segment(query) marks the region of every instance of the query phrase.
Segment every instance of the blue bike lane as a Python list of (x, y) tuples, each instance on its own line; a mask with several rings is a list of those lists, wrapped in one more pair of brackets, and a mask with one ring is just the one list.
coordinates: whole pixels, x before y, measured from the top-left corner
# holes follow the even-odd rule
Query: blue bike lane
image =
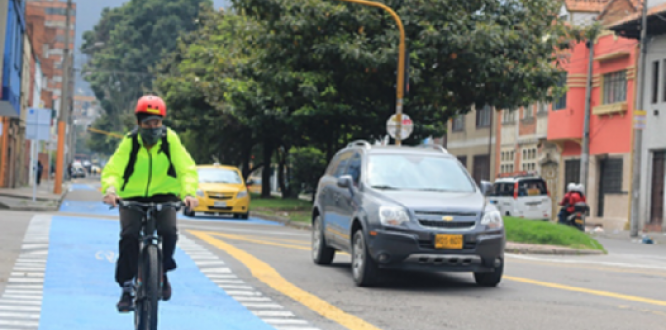
[[(41, 221), (32, 225), (43, 230), (43, 242), (47, 248), (45, 268), (32, 271), (43, 272), (43, 287), (35, 283), (29, 288), (19, 282), (16, 290), (35, 290), (41, 295), (41, 307), (32, 307), (24, 314), (21, 306), (7, 321), (0, 314), (0, 330), (5, 325), (18, 326), (22, 329), (57, 330), (83, 329), (90, 330), (130, 329), (134, 327), (134, 313), (118, 313), (115, 306), (120, 296), (120, 289), (114, 279), (120, 227), (118, 221), (103, 218), (119, 215), (117, 209), (111, 210), (101, 202), (66, 200), (61, 204), (60, 215), (40, 216)], [(185, 237), (181, 237), (175, 256), (178, 268), (169, 274), (173, 290), (172, 300), (159, 304), (159, 329), (170, 330), (197, 329), (236, 329), (271, 330), (297, 327), (306, 330), (313, 329), (303, 320), (268, 318), (264, 315), (294, 316), (253, 288), (247, 287), (248, 292), (224, 291), (227, 287), (238, 288), (245, 284), (234, 275), (222, 260), (213, 260), (212, 255)], [(225, 218), (206, 217), (193, 219), (179, 214), (178, 220), (187, 220), (241, 223), (252, 225), (282, 225), (277, 223), (258, 219), (240, 220)], [(95, 188), (84, 184), (72, 184), (70, 191), (97, 193)], [(29, 317), (36, 321), (32, 327), (22, 319)], [(257, 311), (256, 308), (280, 309), (276, 311)], [(19, 259), (15, 269), (21, 266), (24, 261)], [(27, 236), (25, 241), (35, 240)], [(67, 215), (75, 212), (78, 216)], [(36, 295), (29, 298), (40, 298)]]
[[(114, 282), (115, 258), (111, 251), (117, 251), (119, 226), (117, 222), (76, 217), (54, 216), (51, 223), (48, 254), (44, 284), (44, 289), (39, 330), (60, 330), (83, 329), (97, 330), (133, 328), (133, 314), (120, 314), (114, 309), (120, 293), (118, 285)], [(274, 329), (235, 300), (203, 274), (191, 258), (179, 248), (175, 256), (179, 268), (170, 274), (174, 294), (170, 302), (161, 302), (159, 312), (159, 329), (169, 330), (198, 329)]]

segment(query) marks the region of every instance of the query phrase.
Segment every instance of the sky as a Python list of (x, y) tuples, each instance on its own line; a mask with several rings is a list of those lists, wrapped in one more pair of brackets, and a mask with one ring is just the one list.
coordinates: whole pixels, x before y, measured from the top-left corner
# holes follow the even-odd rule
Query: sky
[[(82, 36), (85, 31), (92, 30), (101, 17), (102, 10), (106, 7), (117, 7), (129, 1), (127, 0), (106, 0), (102, 1), (96, 0), (73, 0), (77, 7), (76, 37), (75, 44), (76, 49), (74, 53), (75, 57), (75, 64), (76, 68), (80, 68), (83, 64), (85, 59), (79, 50), (82, 43)], [(77, 75), (76, 82), (76, 88), (77, 92), (91, 95), (86, 82)], [(213, 0), (215, 8), (226, 7), (230, 4), (228, 0)]]

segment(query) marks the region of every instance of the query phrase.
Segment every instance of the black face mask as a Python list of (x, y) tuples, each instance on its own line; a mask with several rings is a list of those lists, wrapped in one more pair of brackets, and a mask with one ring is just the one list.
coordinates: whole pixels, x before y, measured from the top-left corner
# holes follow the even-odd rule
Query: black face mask
[(162, 127), (154, 128), (147, 128), (139, 127), (139, 132), (144, 144), (144, 145), (151, 146), (155, 145), (159, 140), (161, 137), (163, 128)]

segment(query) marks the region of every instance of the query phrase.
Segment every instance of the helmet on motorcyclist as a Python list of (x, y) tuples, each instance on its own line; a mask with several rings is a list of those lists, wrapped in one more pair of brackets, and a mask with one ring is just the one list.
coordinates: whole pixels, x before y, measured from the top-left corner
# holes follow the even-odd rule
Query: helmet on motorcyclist
[(579, 193), (583, 193), (584, 189), (584, 185), (581, 183), (580, 183), (576, 185), (576, 191), (581, 192)]
[(576, 188), (576, 184), (572, 182), (567, 185), (567, 191), (570, 192), (574, 191)]

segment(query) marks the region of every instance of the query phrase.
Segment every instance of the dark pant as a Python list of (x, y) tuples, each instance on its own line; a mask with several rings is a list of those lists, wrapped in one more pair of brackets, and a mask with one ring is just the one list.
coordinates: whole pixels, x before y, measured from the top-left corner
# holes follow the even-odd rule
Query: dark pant
[[(117, 283), (122, 287), (125, 282), (133, 280), (136, 275), (138, 270), (139, 244), (139, 238), (143, 214), (134, 210), (124, 208), (120, 208), (121, 237), (119, 244), (119, 256), (116, 267), (116, 273), (115, 278)], [(163, 269), (165, 273), (177, 267), (173, 256), (175, 249), (178, 236), (177, 231), (176, 211), (172, 209), (166, 209), (156, 214), (156, 222), (158, 234), (162, 237), (162, 243)]]
[(559, 223), (564, 224), (566, 223), (566, 218), (569, 214), (566, 209), (566, 207), (562, 207), (558, 215), (559, 221)]

